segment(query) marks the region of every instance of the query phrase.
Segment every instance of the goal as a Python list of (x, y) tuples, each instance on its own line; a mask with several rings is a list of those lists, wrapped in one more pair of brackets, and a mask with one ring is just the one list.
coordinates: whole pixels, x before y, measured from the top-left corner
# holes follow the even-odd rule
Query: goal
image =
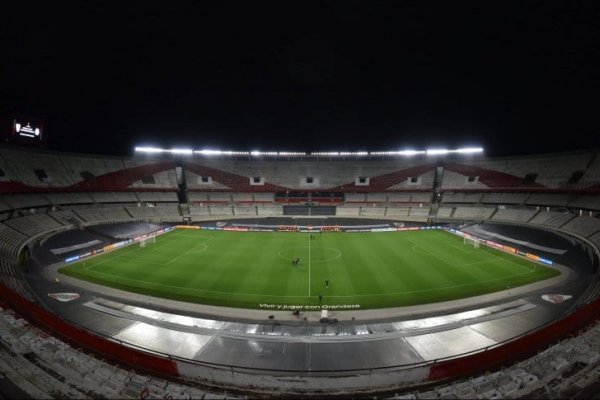
[(474, 237), (469, 237), (465, 236), (463, 237), (464, 241), (463, 244), (473, 246), (474, 248), (478, 248), (480, 247), (481, 239)]
[(156, 236), (152, 236), (140, 240), (140, 247), (144, 247), (149, 244), (153, 244), (156, 243)]

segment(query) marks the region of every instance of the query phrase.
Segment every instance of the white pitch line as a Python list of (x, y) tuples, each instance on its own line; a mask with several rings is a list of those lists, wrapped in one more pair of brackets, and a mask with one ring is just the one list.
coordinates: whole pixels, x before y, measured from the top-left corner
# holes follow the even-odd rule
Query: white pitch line
[(311, 294), (311, 247), (311, 237), (309, 233), (308, 236), (308, 294), (309, 298)]
[[(341, 298), (364, 297), (371, 297), (397, 295), (417, 293), (433, 292), (441, 290), (478, 285), (482, 283), (486, 283), (518, 276), (526, 275), (531, 273), (534, 271), (529, 271), (505, 276), (487, 280), (468, 283), (466, 284), (455, 285), (433, 288), (422, 289), (407, 291), (402, 291), (387, 293), (359, 294), (353, 295), (329, 295), (328, 298)], [(257, 293), (231, 292), (217, 291), (205, 289), (194, 288), (158, 283), (156, 286), (179, 289), (184, 291), (214, 293), (230, 295), (253, 296), (283, 298), (296, 298), (305, 297), (300, 295), (296, 296), (292, 295), (273, 295)], [(89, 271), (93, 274), (104, 275), (118, 278), (118, 280), (136, 282), (146, 284), (150, 283), (147, 281), (124, 277), (110, 273), (95, 271)], [(143, 288), (143, 284), (136, 287), (139, 288)]]
[(179, 258), (190, 253), (200, 246), (204, 245), (204, 247), (206, 243), (213, 239), (213, 237), (211, 237), (207, 239), (207, 240), (196, 245), (187, 251), (175, 257), (164, 265), (169, 265)]

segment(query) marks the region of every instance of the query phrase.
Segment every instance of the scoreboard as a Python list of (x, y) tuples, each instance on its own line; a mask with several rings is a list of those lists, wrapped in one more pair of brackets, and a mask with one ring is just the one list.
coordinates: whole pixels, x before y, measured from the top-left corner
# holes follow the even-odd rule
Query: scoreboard
[(14, 119), (13, 124), (13, 134), (18, 136), (20, 138), (27, 138), (35, 141), (42, 142), (42, 128), (41, 124), (38, 124), (31, 121), (25, 120), (20, 120)]
[(45, 147), (48, 138), (44, 128), (44, 125), (40, 119), (27, 116), (13, 114), (13, 115), (0, 116), (1, 123), (0, 126), (0, 139), (5, 142), (13, 143), (21, 145), (39, 147)]

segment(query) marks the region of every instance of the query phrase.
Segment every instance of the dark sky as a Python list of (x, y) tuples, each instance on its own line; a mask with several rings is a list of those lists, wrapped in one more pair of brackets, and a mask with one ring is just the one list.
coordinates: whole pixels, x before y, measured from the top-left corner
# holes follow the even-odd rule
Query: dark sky
[(488, 155), (511, 155), (577, 149), (600, 146), (598, 123), (600, 84), (600, 1), (569, 1), (327, 1), (144, 1), (111, 2), (83, 1), (68, 3), (49, 1), (40, 4), (23, 1), (3, 3), (2, 50), (0, 61), (0, 107), (4, 115), (17, 112), (44, 119), (50, 148), (71, 151), (129, 155), (136, 144), (174, 145), (240, 150), (393, 150), (408, 147), (483, 145)]

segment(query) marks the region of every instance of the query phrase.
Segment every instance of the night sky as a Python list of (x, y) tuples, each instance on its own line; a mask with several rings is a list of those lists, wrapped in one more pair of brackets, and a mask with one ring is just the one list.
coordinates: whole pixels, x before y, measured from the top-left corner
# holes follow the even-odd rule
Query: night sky
[(154, 1), (133, 2), (4, 2), (1, 31), (0, 84), (0, 110), (4, 116), (19, 113), (43, 119), (50, 149), (104, 154), (131, 155), (135, 144), (235, 150), (325, 151), (396, 150), (411, 147), (482, 145), (490, 157), (599, 147), (600, 41), (600, 1), (452, 1), (436, 2), (414, 1)]

